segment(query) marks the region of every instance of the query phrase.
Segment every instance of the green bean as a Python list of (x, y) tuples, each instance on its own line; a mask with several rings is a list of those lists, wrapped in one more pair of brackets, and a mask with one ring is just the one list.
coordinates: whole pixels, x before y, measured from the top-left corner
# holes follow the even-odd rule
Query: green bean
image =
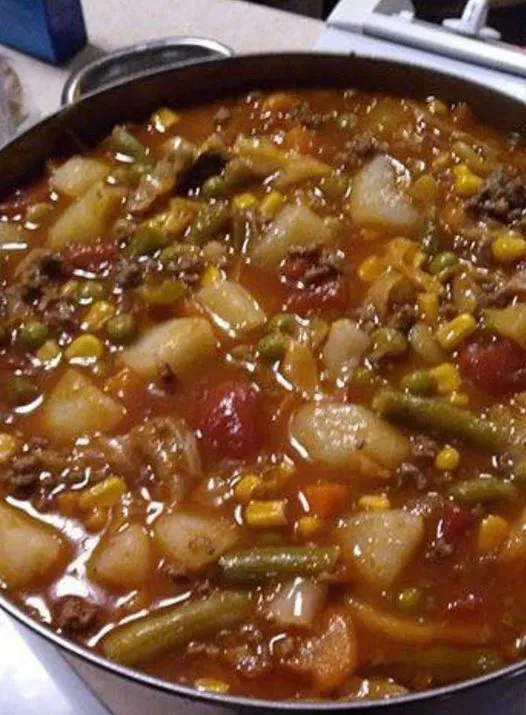
[(423, 398), (385, 388), (381, 390), (375, 395), (372, 406), (374, 410), (384, 418), (398, 422), (406, 426), (436, 433), (443, 437), (457, 439), (467, 442), (477, 447), (496, 453), (500, 452), (506, 445), (509, 438), (508, 432), (503, 428), (466, 410), (459, 408), (439, 399)]
[(122, 345), (129, 344), (135, 338), (137, 331), (136, 323), (134, 318), (131, 314), (123, 313), (108, 320), (106, 324), (106, 331), (110, 340), (114, 343)]
[(434, 275), (440, 275), (445, 269), (450, 269), (458, 265), (458, 258), (452, 251), (445, 251), (435, 256), (429, 263), (429, 272)]
[(39, 396), (39, 387), (31, 380), (23, 376), (13, 375), (5, 379), (4, 388), (4, 393), (6, 401), (12, 406), (21, 406), (26, 405), (34, 401)]
[(430, 372), (423, 370), (419, 370), (404, 376), (401, 382), (401, 387), (413, 394), (420, 395), (428, 395), (435, 392), (437, 385), (436, 380)]
[(209, 198), (220, 198), (226, 195), (226, 188), (225, 180), (219, 175), (215, 175), (206, 180), (202, 186), (201, 193), (204, 197)]
[(292, 575), (311, 575), (333, 570), (339, 556), (339, 547), (263, 547), (231, 552), (221, 557), (218, 563), (222, 573), (226, 578), (233, 581), (256, 580), (266, 580), (275, 576)]
[(157, 285), (144, 285), (139, 288), (138, 292), (144, 302), (151, 306), (169, 306), (181, 300), (185, 293), (185, 289), (184, 285), (181, 281), (168, 279)]
[(36, 350), (42, 346), (49, 336), (49, 328), (45, 323), (38, 321), (29, 321), (21, 326), (19, 334), (19, 337), (24, 346), (31, 350)]
[(167, 238), (158, 230), (149, 226), (143, 225), (138, 228), (131, 239), (129, 244), (126, 249), (126, 254), (131, 257), (135, 257), (143, 255), (151, 255), (161, 248), (165, 247), (167, 243)]
[(278, 313), (271, 318), (267, 324), (266, 328), (269, 333), (278, 332), (294, 335), (297, 328), (296, 320), (293, 314), (289, 313)]
[(516, 487), (510, 482), (493, 477), (486, 478), (477, 478), (458, 482), (449, 489), (448, 495), (453, 498), (458, 502), (465, 505), (472, 506), (479, 504), (491, 503), (497, 501), (512, 501), (516, 500), (518, 496)]
[(106, 289), (104, 285), (97, 281), (85, 281), (79, 285), (77, 296), (78, 300), (83, 304), (85, 304), (99, 300), (105, 297), (106, 293)]
[(396, 678), (410, 677), (414, 676), (415, 668), (431, 675), (435, 684), (468, 679), (483, 675), (503, 667), (503, 659), (497, 650), (491, 648), (459, 649), (443, 646), (408, 649), (397, 648), (393, 653), (393, 657), (388, 659), (384, 666), (389, 668), (390, 673), (394, 673)]
[(113, 130), (109, 142), (110, 147), (112, 151), (124, 154), (138, 160), (143, 160), (146, 155), (146, 149), (126, 128), (120, 125), (116, 125)]
[(191, 243), (197, 245), (201, 245), (210, 240), (227, 227), (231, 217), (231, 212), (229, 206), (226, 202), (218, 202), (211, 204), (206, 204), (201, 207), (196, 217), (190, 226), (186, 235), (186, 240)]
[(147, 661), (180, 647), (192, 640), (203, 638), (242, 622), (249, 613), (251, 602), (247, 594), (227, 591), (215, 594), (204, 600), (161, 610), (145, 617), (118, 628), (111, 632), (102, 642), (102, 651), (109, 659), (125, 665), (131, 665)]
[(270, 333), (259, 340), (257, 347), (258, 352), (262, 359), (272, 362), (279, 360), (285, 355), (289, 339), (286, 335), (278, 332)]
[(387, 356), (392, 357), (401, 355), (406, 351), (408, 346), (407, 341), (403, 334), (396, 329), (383, 327), (375, 330), (371, 335), (371, 355), (377, 360)]

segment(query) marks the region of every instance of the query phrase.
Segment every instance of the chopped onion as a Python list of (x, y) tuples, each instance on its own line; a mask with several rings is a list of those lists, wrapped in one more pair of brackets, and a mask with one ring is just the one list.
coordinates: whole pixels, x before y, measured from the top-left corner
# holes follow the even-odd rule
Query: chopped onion
[(272, 601), (268, 610), (268, 615), (281, 627), (295, 626), (299, 628), (308, 628), (312, 627), (314, 620), (324, 607), (327, 594), (327, 585), (298, 577), (284, 584), (278, 594)]

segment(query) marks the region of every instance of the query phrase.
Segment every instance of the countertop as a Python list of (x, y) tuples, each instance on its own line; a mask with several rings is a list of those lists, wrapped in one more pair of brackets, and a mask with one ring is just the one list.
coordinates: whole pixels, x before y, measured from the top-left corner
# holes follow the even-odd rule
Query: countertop
[(135, 43), (164, 37), (191, 35), (211, 38), (226, 44), (237, 53), (276, 52), (287, 50), (307, 50), (314, 45), (324, 26), (321, 21), (236, 0), (84, 0), (83, 6), (90, 43), (68, 64), (58, 67), (28, 57), (8, 48), (0, 46), (0, 54), (11, 58), (31, 101), (39, 114), (49, 113), (58, 107), (64, 81), (71, 71), (100, 54)]

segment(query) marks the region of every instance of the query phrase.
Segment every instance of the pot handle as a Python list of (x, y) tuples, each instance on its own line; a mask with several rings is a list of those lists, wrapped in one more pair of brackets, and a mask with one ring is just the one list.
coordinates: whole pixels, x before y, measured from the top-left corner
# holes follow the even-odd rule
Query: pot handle
[(174, 37), (141, 43), (107, 54), (88, 63), (73, 71), (66, 81), (62, 92), (61, 101), (63, 105), (69, 105), (79, 100), (85, 95), (143, 75), (166, 69), (223, 57), (228, 57), (234, 54), (232, 49), (217, 41), (198, 37)]

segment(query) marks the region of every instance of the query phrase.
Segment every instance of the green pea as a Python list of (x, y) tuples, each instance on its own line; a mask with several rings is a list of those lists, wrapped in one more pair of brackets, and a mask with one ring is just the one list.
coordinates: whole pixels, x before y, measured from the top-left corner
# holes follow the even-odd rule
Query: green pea
[(39, 387), (31, 380), (23, 376), (13, 375), (6, 379), (4, 388), (6, 401), (12, 406), (21, 406), (29, 404), (35, 400), (39, 394)]
[(100, 300), (106, 296), (106, 289), (104, 285), (97, 281), (87, 281), (80, 284), (78, 291), (77, 296), (81, 303), (86, 304)]
[(401, 387), (413, 394), (422, 395), (428, 395), (435, 392), (437, 385), (436, 380), (430, 372), (423, 370), (419, 370), (404, 376), (401, 382)]
[(457, 266), (459, 261), (457, 256), (452, 251), (445, 251), (435, 256), (430, 262), (429, 267), (429, 272), (434, 275), (439, 275), (445, 270), (453, 268)]
[(128, 344), (133, 341), (137, 333), (136, 323), (134, 318), (131, 314), (123, 313), (108, 320), (106, 324), (106, 329), (109, 339), (114, 343), (122, 345)]
[(258, 352), (262, 359), (273, 362), (274, 361), (282, 359), (287, 349), (288, 341), (287, 336), (282, 333), (274, 332), (263, 337), (258, 343), (257, 348)]
[(220, 175), (216, 175), (211, 177), (207, 180), (204, 183), (201, 190), (201, 194), (206, 198), (218, 198), (223, 197), (226, 193), (226, 186), (225, 181)]
[(166, 280), (157, 285), (144, 285), (139, 288), (138, 292), (144, 302), (151, 306), (157, 306), (159, 307), (172, 305), (180, 300), (185, 295), (185, 288), (182, 282), (175, 280)]
[(42, 346), (45, 343), (49, 336), (49, 328), (45, 323), (38, 321), (31, 321), (22, 325), (20, 329), (19, 336), (20, 340), (24, 346), (31, 350), (36, 350)]
[(335, 201), (343, 199), (346, 195), (349, 189), (349, 180), (345, 177), (335, 173), (331, 173), (323, 178), (320, 183), (320, 187), (327, 198)]
[(126, 254), (131, 257), (135, 257), (143, 255), (150, 255), (167, 245), (167, 239), (165, 235), (158, 230), (150, 226), (143, 225), (138, 228), (132, 237), (129, 244), (126, 249)]
[(271, 318), (267, 324), (267, 329), (269, 333), (277, 332), (284, 333), (291, 335), (295, 334), (297, 326), (294, 315), (287, 313), (278, 313)]
[(397, 599), (397, 606), (402, 611), (409, 614), (414, 613), (420, 610), (424, 601), (424, 595), (421, 589), (417, 587), (408, 587), (399, 592)]
[(399, 331), (393, 328), (385, 328), (377, 328), (371, 335), (372, 353), (375, 358), (378, 359), (385, 357), (398, 356), (404, 354), (408, 346), (405, 336)]

